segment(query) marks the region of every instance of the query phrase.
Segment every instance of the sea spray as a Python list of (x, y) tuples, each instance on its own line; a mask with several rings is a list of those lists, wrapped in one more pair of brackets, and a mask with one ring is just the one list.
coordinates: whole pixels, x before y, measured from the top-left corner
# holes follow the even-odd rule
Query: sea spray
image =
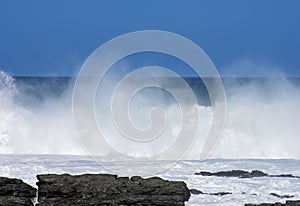
[(255, 78), (245, 79), (241, 78), (239, 79), (230, 79), (224, 82), (227, 86), (228, 100), (227, 110), (228, 110), (226, 123), (223, 136), (217, 149), (214, 154), (214, 157), (236, 158), (300, 158), (299, 146), (300, 142), (300, 129), (299, 125), (300, 119), (300, 78)]
[[(229, 78), (223, 79), (227, 95), (227, 118), (222, 138), (212, 156), (220, 158), (300, 158), (299, 143), (300, 145), (300, 129), (299, 125), (300, 119), (300, 80), (295, 78)], [(24, 77), (12, 77), (0, 71), (0, 153), (4, 154), (63, 154), (86, 155), (77, 137), (72, 118), (71, 102), (73, 85), (72, 78), (55, 77), (51, 78), (37, 77), (32, 78)], [(176, 101), (170, 99), (169, 94), (157, 93), (146, 90), (138, 95), (133, 103), (131, 113), (135, 123), (143, 126), (143, 122), (147, 121), (147, 112), (151, 108), (151, 104), (159, 102), (165, 108), (171, 120), (170, 137), (178, 132), (178, 128), (176, 111), (178, 110)], [(193, 108), (199, 109), (202, 121), (199, 125), (200, 132), (205, 136), (210, 123), (212, 110), (206, 100), (207, 94), (203, 88), (203, 83), (198, 78), (187, 78), (186, 80), (196, 93), (200, 105), (184, 105), (190, 107), (191, 112)], [(203, 146), (204, 139), (198, 139), (185, 159), (199, 159), (199, 154)], [(102, 156), (116, 155), (109, 151), (104, 151)], [(164, 79), (166, 83), (177, 80)], [(129, 154), (133, 156), (142, 156), (143, 154)]]
[[(0, 153), (15, 154), (85, 154), (82, 149), (79, 142), (76, 138), (72, 122), (70, 90), (62, 91), (70, 94), (60, 95), (54, 97), (53, 93), (58, 91), (56, 89), (52, 90), (48, 88), (48, 91), (40, 88), (41, 84), (36, 84), (35, 80), (27, 77), (21, 78), (13, 78), (1, 71), (0, 78), (1, 85), (0, 90), (0, 95), (1, 99), (0, 104)], [(47, 85), (47, 82), (42, 83)]]

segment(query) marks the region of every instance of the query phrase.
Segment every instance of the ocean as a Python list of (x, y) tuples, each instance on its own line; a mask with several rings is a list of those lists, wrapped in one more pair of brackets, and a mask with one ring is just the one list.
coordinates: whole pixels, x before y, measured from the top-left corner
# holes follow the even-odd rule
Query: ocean
[[(273, 175), (280, 174), (291, 174), (300, 176), (300, 160), (286, 159), (209, 159), (205, 161), (189, 160), (183, 160), (179, 161), (172, 167), (157, 175), (158, 176), (168, 180), (185, 181), (190, 189), (196, 189), (206, 193), (218, 193), (223, 192), (232, 193), (223, 196), (203, 194), (201, 195), (192, 195), (190, 199), (186, 204), (188, 206), (206, 205), (217, 206), (241, 206), (247, 203), (266, 203), (284, 202), (287, 200), (300, 200), (300, 178), (259, 177), (255, 178), (219, 177), (209, 177), (194, 175), (195, 172), (204, 171), (216, 172), (219, 171), (226, 171), (238, 169), (250, 171), (254, 169), (260, 170)], [(110, 168), (112, 164), (123, 171), (124, 161), (118, 162), (103, 161), (101, 164), (97, 163), (86, 156), (58, 155), (0, 155), (0, 176), (12, 177), (19, 178), (35, 187), (37, 181), (36, 174), (45, 174), (52, 173), (59, 174), (68, 173), (72, 174), (95, 173), (111, 173)], [(143, 167), (145, 171), (150, 170), (154, 167), (164, 166), (166, 161), (149, 161), (146, 163), (135, 163), (135, 167)], [(272, 192), (278, 195), (288, 195), (294, 197), (288, 198), (282, 198), (271, 195)], [(135, 171), (131, 171), (127, 175), (131, 176), (135, 175)]]
[[(202, 195), (193, 195), (187, 205), (242, 205), (242, 203), (251, 203), (284, 201), (288, 198), (279, 198), (269, 194), (274, 193), (281, 195), (292, 195), (294, 199), (300, 199), (300, 179), (292, 178), (277, 178), (265, 177), (249, 179), (212, 177), (203, 177), (194, 175), (195, 172), (204, 171), (214, 172), (234, 169), (253, 170), (261, 170), (270, 174), (291, 174), (300, 176), (300, 126), (300, 78), (223, 78), (227, 101), (225, 126), (222, 135), (209, 159), (200, 160), (199, 156), (203, 147), (203, 139), (197, 140), (182, 159), (148, 159), (144, 161), (133, 161), (109, 148), (100, 148), (102, 157), (96, 162), (89, 157), (76, 133), (72, 113), (72, 96), (75, 79), (70, 77), (12, 77), (0, 71), (0, 176), (21, 178), (28, 183), (35, 186), (36, 174), (47, 173), (69, 173), (73, 174), (90, 173), (113, 173), (121, 175), (136, 175), (135, 168), (139, 168), (138, 173), (143, 176), (149, 176), (149, 172), (167, 179), (185, 181), (189, 188), (197, 189), (207, 193), (228, 192), (233, 193), (224, 196)], [(152, 105), (159, 106), (164, 109), (169, 122), (166, 127), (163, 144), (170, 142), (178, 129), (178, 105), (173, 97), (162, 89), (156, 90), (145, 90), (141, 95), (137, 95), (130, 108), (133, 121), (138, 126), (143, 128), (149, 123), (146, 115)], [(212, 105), (206, 87), (200, 78), (186, 77), (186, 81), (196, 96), (197, 105), (184, 104), (179, 106), (188, 107), (186, 111), (197, 108), (201, 116), (199, 133), (200, 137), (208, 132), (212, 114)], [(133, 158), (151, 154), (152, 150), (144, 151), (134, 150), (125, 148), (124, 153)], [(180, 91), (174, 78), (163, 78), (159, 80)], [(99, 114), (98, 121), (105, 121), (106, 113), (96, 109), (95, 113)], [(108, 100), (100, 94), (95, 97), (96, 105)], [(105, 124), (104, 133), (109, 136), (110, 128)], [(155, 168), (164, 168), (166, 164), (170, 166), (155, 174)], [(104, 94), (108, 91), (102, 88)], [(128, 161), (132, 167), (128, 167)]]

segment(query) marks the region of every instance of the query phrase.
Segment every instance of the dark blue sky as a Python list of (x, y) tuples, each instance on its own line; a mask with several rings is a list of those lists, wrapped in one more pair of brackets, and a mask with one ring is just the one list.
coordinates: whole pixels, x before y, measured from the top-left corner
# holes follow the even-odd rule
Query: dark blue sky
[(38, 0), (32, 1), (0, 0), (0, 69), (12, 75), (74, 75), (88, 56), (104, 42), (121, 34), (134, 31), (149, 29), (164, 30), (176, 33), (186, 37), (198, 44), (211, 58), (222, 75), (247, 76), (260, 70), (265, 70), (259, 73), (263, 76), (270, 76), (278, 73), (283, 73), (288, 76), (300, 76), (300, 1), (296, 0), (229, 0), (185, 1), (167, 0), (161, 1), (157, 0), (147, 1), (134, 0), (124, 1), (103, 1), (99, 0), (79, 1), (72, 0), (66, 1), (56, 0), (42, 1)]

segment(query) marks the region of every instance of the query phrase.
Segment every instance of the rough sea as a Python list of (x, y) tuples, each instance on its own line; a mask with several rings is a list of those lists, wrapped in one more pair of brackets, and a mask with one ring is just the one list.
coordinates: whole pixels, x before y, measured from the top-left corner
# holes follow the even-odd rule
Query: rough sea
[[(242, 178), (204, 177), (193, 174), (200, 171), (218, 172), (236, 169), (247, 170), (259, 170), (273, 175), (282, 174), (292, 174), (300, 177), (300, 126), (300, 78), (223, 78), (227, 100), (227, 110), (226, 121), (221, 138), (209, 159), (200, 161), (199, 156), (203, 144), (202, 140), (197, 141), (184, 158), (176, 161), (171, 167), (155, 175), (172, 180), (184, 180), (190, 189), (197, 189), (207, 193), (227, 192), (232, 193), (224, 196), (206, 195), (193, 195), (187, 205), (242, 205), (246, 203), (273, 202), (279, 201), (283, 202), (288, 199), (300, 199), (300, 179), (284, 177), (261, 177), (246, 179)], [(90, 158), (78, 139), (74, 126), (72, 115), (72, 94), (74, 82), (74, 78), (66, 77), (12, 77), (0, 71), (0, 176), (20, 178), (35, 187), (36, 175), (44, 173), (69, 173), (73, 174), (92, 173), (114, 173), (120, 175), (136, 175), (134, 168), (142, 168), (139, 175), (148, 176), (150, 171), (162, 167), (172, 160), (149, 160), (140, 162), (120, 157), (107, 148), (100, 148), (103, 152), (103, 160), (96, 162)], [(178, 126), (176, 122), (176, 102), (170, 95), (160, 91), (145, 91), (133, 101), (132, 115), (134, 120), (143, 126), (143, 121), (147, 122), (143, 116), (144, 112), (148, 110), (151, 104), (160, 105), (166, 109), (166, 113), (171, 116), (169, 129), (171, 135), (175, 132)], [(197, 96), (198, 105), (183, 105), (198, 108), (202, 117), (200, 134), (207, 132), (209, 123), (211, 119), (211, 103), (206, 89), (201, 79), (189, 77), (185, 79)], [(161, 79), (167, 84), (172, 84), (176, 89), (176, 79)], [(269, 194), (271, 193), (294, 196), (290, 198), (280, 198)], [(127, 153), (133, 156), (140, 156), (138, 153)], [(128, 160), (132, 166), (128, 169)]]

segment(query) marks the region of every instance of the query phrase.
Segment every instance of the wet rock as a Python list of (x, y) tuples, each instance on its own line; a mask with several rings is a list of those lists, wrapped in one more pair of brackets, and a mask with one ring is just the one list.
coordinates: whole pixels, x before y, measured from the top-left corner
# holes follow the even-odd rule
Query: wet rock
[(229, 177), (233, 177), (246, 178), (258, 177), (267, 176), (268, 174), (262, 172), (257, 170), (254, 170), (250, 172), (241, 170), (232, 170), (230, 171), (222, 171), (213, 173), (209, 172), (203, 172), (195, 173), (196, 175), (209, 176)]
[(33, 206), (33, 202), (32, 201), (33, 199), (36, 195), (36, 189), (20, 180), (21, 179), (10, 178), (0, 177), (0, 206)]
[(51, 174), (47, 175), (38, 175), (37, 177), (39, 181), (37, 184), (39, 189), (38, 196), (38, 206), (63, 205), (67, 206), (88, 205), (170, 205), (184, 205), (184, 202), (189, 200), (190, 192), (185, 183), (178, 181), (169, 181), (156, 177), (145, 179), (138, 176), (135, 176), (131, 178), (125, 177), (119, 177), (115, 175), (97, 174), (89, 174), (73, 176), (68, 174), (58, 175)]
[(250, 178), (255, 177), (261, 177), (268, 176), (268, 174), (258, 170), (253, 170), (249, 173), (250, 177)]
[(293, 178), (300, 178), (299, 176), (295, 176), (291, 174), (290, 174), (270, 175), (261, 171), (257, 170), (252, 170), (251, 172), (247, 171), (239, 170), (233, 170), (229, 171), (225, 171), (215, 172), (215, 173), (203, 171), (201, 172), (195, 173), (195, 175), (209, 176), (228, 177), (248, 178), (261, 177), (276, 177)]
[(280, 198), (291, 198), (295, 196), (292, 195), (281, 195), (274, 193), (270, 193), (270, 195)]
[(203, 194), (203, 192), (199, 190), (195, 189), (190, 189), (190, 192), (192, 195), (196, 195)]
[(207, 193), (210, 195), (222, 196), (232, 194), (231, 192), (220, 192), (216, 193)]
[(224, 192), (210, 193), (205, 193), (199, 190), (195, 189), (190, 189), (190, 193), (193, 195), (197, 195), (202, 194), (209, 195), (222, 196), (231, 194), (233, 193), (228, 192)]
[(268, 175), (271, 177), (276, 177), (289, 178), (300, 178), (299, 176), (295, 176), (291, 174), (281, 174), (279, 175)]

